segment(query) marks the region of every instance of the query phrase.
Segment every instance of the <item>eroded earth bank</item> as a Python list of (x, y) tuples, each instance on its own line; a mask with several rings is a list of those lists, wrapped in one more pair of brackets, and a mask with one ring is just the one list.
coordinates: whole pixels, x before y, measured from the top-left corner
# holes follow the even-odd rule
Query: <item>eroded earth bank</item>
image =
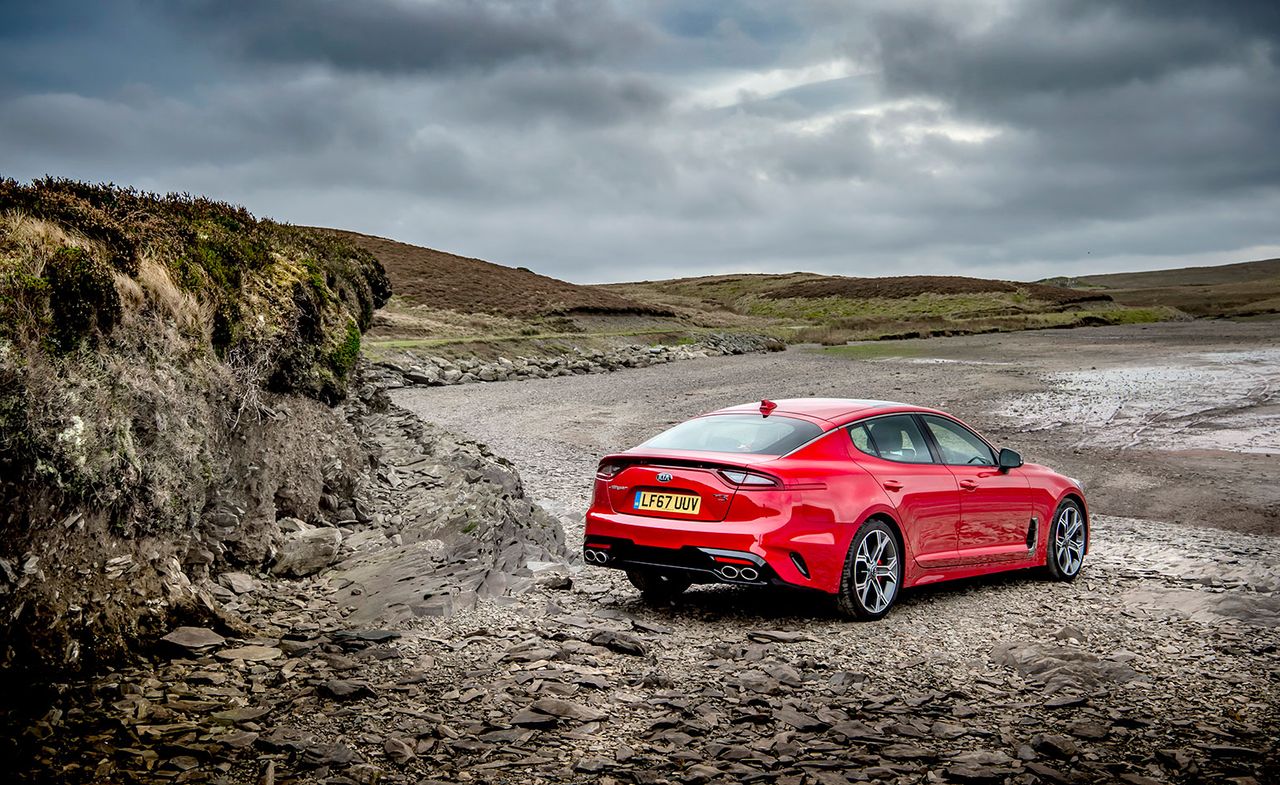
[[(27, 780), (223, 782), (692, 782), (1126, 782), (1273, 781), (1280, 721), (1280, 556), (1276, 400), (1280, 347), (1272, 324), (1191, 323), (890, 343), (858, 358), (806, 351), (700, 359), (609, 374), (394, 391), (391, 406), (367, 389), (350, 405), (352, 423), (377, 467), (356, 520), (346, 521), (319, 571), (294, 580), (224, 573), (215, 594), (236, 626), (209, 624), (177, 631), (138, 664), (68, 686), (21, 736), (40, 764)], [(1085, 479), (1095, 515), (1092, 550), (1081, 579), (1067, 586), (1017, 574), (908, 592), (886, 621), (859, 625), (840, 619), (827, 601), (805, 594), (697, 587), (671, 607), (646, 608), (619, 574), (580, 565), (581, 516), (596, 459), (691, 415), (732, 402), (809, 394), (899, 399), (947, 408), (1028, 457)]]

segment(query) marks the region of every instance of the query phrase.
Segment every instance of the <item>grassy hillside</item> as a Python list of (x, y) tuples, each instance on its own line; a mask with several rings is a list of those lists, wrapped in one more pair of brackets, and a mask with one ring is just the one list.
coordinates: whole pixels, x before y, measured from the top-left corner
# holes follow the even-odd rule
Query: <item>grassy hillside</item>
[(378, 313), (364, 347), (374, 358), (393, 352), (431, 349), (432, 353), (490, 355), (515, 352), (564, 351), (567, 344), (596, 347), (643, 338), (647, 340), (675, 339), (688, 335), (687, 325), (675, 319), (669, 309), (637, 301), (598, 288), (579, 285), (542, 275), (521, 267), (511, 267), (378, 237), (334, 229), (317, 230), (368, 251), (386, 270), (396, 296)]
[(907, 276), (876, 278), (858, 278), (794, 273), (714, 276), (608, 285), (599, 287), (620, 295), (670, 309), (689, 321), (710, 326), (734, 326), (764, 330), (793, 341), (835, 344), (847, 341), (1152, 321), (1177, 315), (1165, 308), (1132, 308), (1114, 303), (1108, 293), (1075, 290), (1039, 284), (943, 276)]
[(1046, 282), (1061, 286), (1104, 292), (1120, 303), (1136, 306), (1160, 305), (1176, 308), (1193, 316), (1238, 317), (1280, 313), (1280, 258), (1216, 266), (1196, 267), (1129, 273), (1104, 274), (1072, 278), (1056, 278)]
[(461, 313), (483, 313), (501, 317), (524, 319), (582, 314), (668, 315), (664, 310), (598, 289), (574, 284), (535, 273), (523, 267), (511, 267), (378, 237), (337, 230), (325, 230), (375, 255), (386, 270), (397, 297), (408, 303)]

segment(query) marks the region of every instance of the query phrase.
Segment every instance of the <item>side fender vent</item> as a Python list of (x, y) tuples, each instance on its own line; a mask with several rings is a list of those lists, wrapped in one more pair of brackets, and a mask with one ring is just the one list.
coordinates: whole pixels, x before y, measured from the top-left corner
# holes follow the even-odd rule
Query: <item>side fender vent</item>
[(1028, 551), (1033, 551), (1037, 543), (1038, 521), (1034, 516), (1030, 521), (1027, 534), (1026, 545)]
[(807, 580), (811, 577), (805, 561), (799, 553), (791, 552), (790, 558), (796, 568)]

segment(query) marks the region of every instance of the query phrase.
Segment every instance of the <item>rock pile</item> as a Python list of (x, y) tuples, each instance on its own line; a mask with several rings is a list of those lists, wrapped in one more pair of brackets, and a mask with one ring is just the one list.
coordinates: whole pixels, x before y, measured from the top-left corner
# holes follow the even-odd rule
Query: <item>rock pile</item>
[[(336, 480), (323, 484), (327, 499), (306, 521), (289, 516), (254, 527), (250, 543), (242, 542), (244, 508), (226, 499), (194, 548), (206, 555), (173, 570), (205, 606), (204, 624), (173, 625), (154, 647), (106, 675), (91, 680), (14, 687), (0, 704), (0, 760), (19, 782), (41, 782), (55, 770), (60, 782), (246, 781), (233, 770), (242, 755), (321, 776), (341, 769), (351, 781), (368, 782), (375, 772), (347, 745), (271, 728), (276, 719), (313, 714), (329, 704), (368, 700), (388, 692), (370, 687), (367, 666), (400, 655), (383, 644), (400, 636), (373, 624), (443, 616), (475, 605), (480, 598), (506, 597), (536, 586), (536, 572), (566, 561), (560, 524), (527, 499), (515, 469), (481, 445), (451, 435), (388, 403), (375, 385), (365, 383), (345, 408), (355, 449), (367, 456), (370, 475), (350, 481), (342, 493)], [(387, 753), (408, 761), (412, 749), (389, 745)], [(127, 578), (130, 564), (121, 562), (120, 577)]]
[(763, 336), (738, 334), (709, 334), (695, 343), (684, 345), (632, 345), (610, 350), (575, 351), (570, 353), (541, 357), (500, 358), (491, 362), (472, 358), (448, 359), (443, 357), (415, 355), (407, 358), (382, 360), (371, 369), (371, 374), (383, 387), (432, 386), (542, 378), (612, 372), (626, 368), (644, 367), (694, 358), (781, 350), (785, 348), (781, 341)]

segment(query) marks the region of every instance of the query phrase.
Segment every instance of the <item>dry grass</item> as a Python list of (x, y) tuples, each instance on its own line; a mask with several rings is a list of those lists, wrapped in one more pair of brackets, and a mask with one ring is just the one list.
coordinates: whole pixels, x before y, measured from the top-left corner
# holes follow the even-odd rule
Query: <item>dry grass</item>
[(372, 236), (336, 230), (323, 230), (343, 238), (370, 252), (383, 264), (396, 295), (409, 303), (462, 313), (483, 313), (522, 319), (539, 318), (579, 313), (671, 315), (667, 309), (629, 299), (595, 287), (582, 286), (541, 275), (521, 267), (510, 267)]
[(161, 263), (149, 252), (144, 252), (141, 256), (137, 278), (137, 283), (144, 289), (153, 308), (164, 318), (170, 319), (180, 330), (196, 332), (207, 338), (212, 326), (214, 307), (210, 304), (202, 304), (196, 296), (184, 290), (175, 283), (167, 267)]
[(28, 215), (22, 211), (12, 210), (0, 215), (0, 236), (7, 261), (22, 261), (27, 263), (29, 273), (39, 275), (43, 273), (43, 266), (54, 253), (65, 247), (78, 247), (93, 252), (101, 252), (100, 246), (79, 233), (49, 221)]

